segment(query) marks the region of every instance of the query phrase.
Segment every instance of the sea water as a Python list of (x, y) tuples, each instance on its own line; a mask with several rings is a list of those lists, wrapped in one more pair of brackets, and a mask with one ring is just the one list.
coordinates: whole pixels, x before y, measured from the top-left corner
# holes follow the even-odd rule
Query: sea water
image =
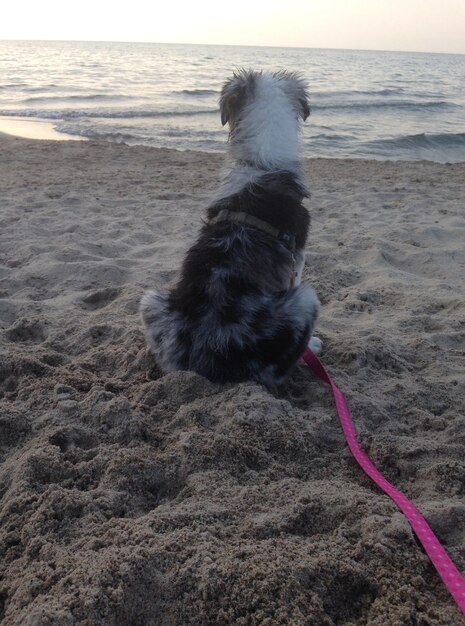
[(312, 114), (303, 127), (303, 155), (309, 157), (411, 160), (424, 159), (441, 162), (465, 162), (465, 55), (318, 49), (139, 43), (47, 42), (4, 41), (0, 43), (0, 117), (52, 120), (56, 130), (67, 135), (144, 145), (208, 151), (224, 151), (227, 139), (227, 130), (222, 128), (218, 111), (218, 99), (222, 83), (237, 68), (298, 70), (308, 82)]

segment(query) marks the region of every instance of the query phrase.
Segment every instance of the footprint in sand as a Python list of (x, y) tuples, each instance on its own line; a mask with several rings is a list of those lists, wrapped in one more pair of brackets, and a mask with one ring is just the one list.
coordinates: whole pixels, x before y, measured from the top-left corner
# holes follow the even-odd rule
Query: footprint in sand
[(44, 341), (46, 337), (44, 326), (39, 320), (32, 320), (25, 318), (19, 318), (10, 328), (6, 330), (5, 334), (8, 340), (14, 342), (25, 342), (40, 343)]
[(108, 305), (116, 299), (121, 293), (121, 289), (117, 288), (105, 288), (93, 292), (83, 298), (81, 306), (87, 310), (95, 310), (100, 309)]

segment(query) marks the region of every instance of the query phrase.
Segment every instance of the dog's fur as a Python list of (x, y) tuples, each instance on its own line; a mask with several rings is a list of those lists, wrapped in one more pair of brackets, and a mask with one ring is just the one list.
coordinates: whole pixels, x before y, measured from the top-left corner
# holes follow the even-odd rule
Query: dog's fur
[[(309, 220), (308, 212), (302, 204), (303, 197), (308, 196), (298, 159), (299, 117), (305, 120), (310, 113), (305, 85), (299, 75), (282, 71), (274, 73), (241, 70), (224, 84), (220, 99), (221, 121), (230, 126), (230, 152), (234, 165), (223, 179), (218, 196), (207, 211), (208, 220), (214, 218), (222, 210), (247, 213), (294, 237), (296, 243), (294, 256), (282, 241), (258, 228), (231, 221), (205, 223), (196, 242), (186, 256), (178, 284), (167, 295), (154, 291), (148, 292), (142, 297), (141, 312), (149, 346), (162, 370), (189, 370), (197, 372), (216, 382), (254, 380), (270, 388), (281, 383), (307, 347), (318, 315), (319, 303), (313, 288), (300, 285)], [(297, 278), (293, 287), (290, 282), (297, 261)], [(319, 339), (312, 338), (312, 348), (319, 349)]]

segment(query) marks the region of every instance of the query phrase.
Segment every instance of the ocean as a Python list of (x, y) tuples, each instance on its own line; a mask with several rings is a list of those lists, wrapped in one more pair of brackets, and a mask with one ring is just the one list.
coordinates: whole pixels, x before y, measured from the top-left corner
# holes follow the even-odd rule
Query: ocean
[(74, 136), (145, 145), (218, 152), (226, 150), (227, 130), (222, 128), (218, 112), (218, 98), (222, 83), (237, 67), (298, 70), (308, 80), (312, 113), (303, 128), (303, 155), (308, 157), (413, 160), (423, 159), (440, 162), (465, 162), (465, 55), (319, 49), (140, 43), (49, 42), (3, 41), (0, 45), (0, 117), (50, 120), (58, 132)]

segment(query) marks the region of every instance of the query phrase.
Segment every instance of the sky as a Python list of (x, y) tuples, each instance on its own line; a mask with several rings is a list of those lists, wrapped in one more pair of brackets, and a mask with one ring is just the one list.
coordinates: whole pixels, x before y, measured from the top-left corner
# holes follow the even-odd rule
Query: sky
[(124, 0), (80, 0), (74, 4), (59, 0), (5, 0), (1, 10), (0, 39), (33, 39), (109, 41), (133, 41), (277, 46), (465, 53), (465, 0), (227, 0)]

